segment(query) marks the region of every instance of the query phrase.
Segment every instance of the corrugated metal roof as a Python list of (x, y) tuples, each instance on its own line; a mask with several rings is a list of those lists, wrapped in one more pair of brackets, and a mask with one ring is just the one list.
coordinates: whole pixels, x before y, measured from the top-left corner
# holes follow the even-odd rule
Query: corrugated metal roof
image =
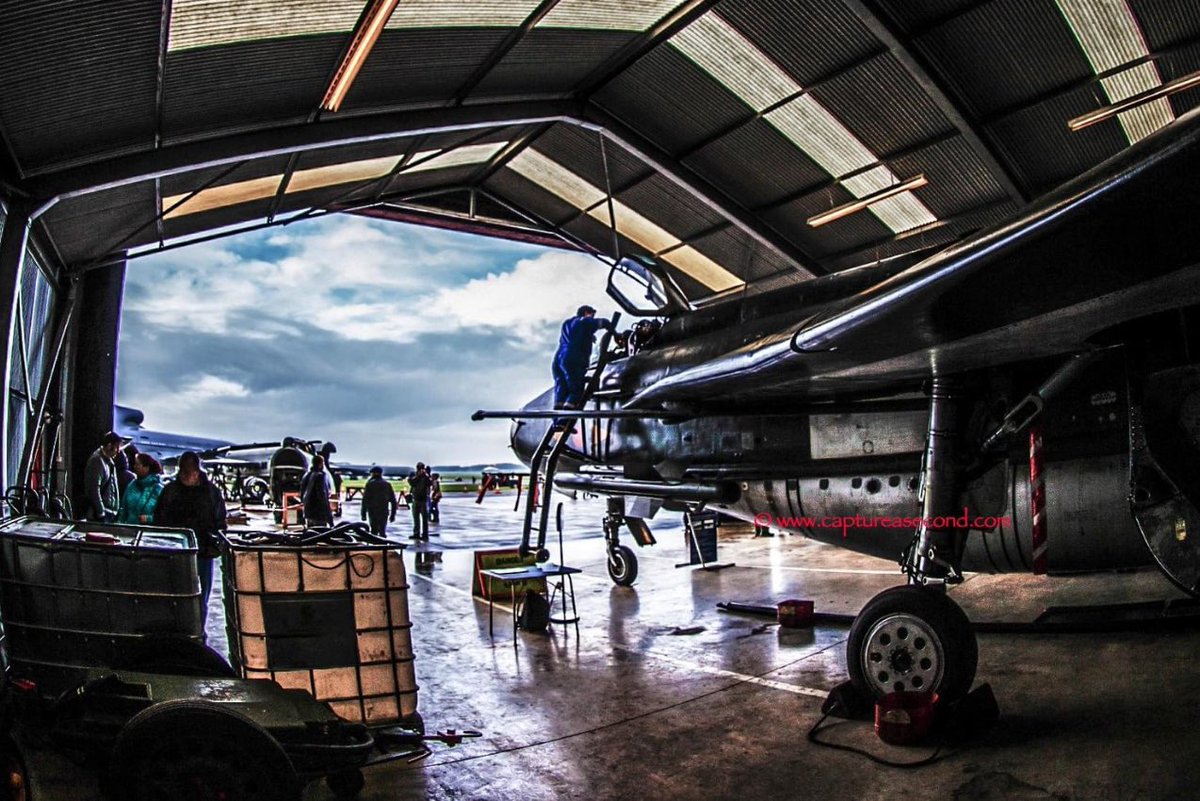
[(1042, 94), (1069, 81), (1087, 77), (1092, 73), (1068, 25), (1056, 6), (1041, 0), (995, 0), (940, 27), (919, 39), (918, 46), (975, 119), (985, 119), (995, 111)]
[(550, 12), (538, 23), (539, 27), (555, 27), (643, 31), (680, 4), (682, 0), (560, 0)]
[(452, 27), (466, 28), (485, 27), (516, 27), (523, 23), (538, 4), (539, 0), (402, 0), (393, 12), (388, 24), (388, 29), (407, 28)]
[(716, 185), (723, 187), (729, 195), (746, 207), (755, 208), (809, 187), (826, 183), (830, 177), (773, 127), (762, 120), (755, 120), (705, 147), (687, 159), (687, 164)]
[(725, 218), (713, 211), (675, 184), (662, 176), (655, 174), (645, 180), (618, 194), (618, 198), (629, 205), (642, 210), (645, 215), (668, 230), (678, 238), (685, 240), (691, 236), (725, 222)]
[(113, 4), (96, 0), (82, 0), (68, 4), (5, 2), (0, 10), (0, 87), (0, 121), (22, 167), (33, 173), (40, 167), (68, 164), (88, 155), (153, 147), (156, 124), (156, 73), (161, 3)]
[(1125, 148), (1128, 144), (1116, 120), (1109, 120), (1072, 133), (1067, 127), (1066, 121), (1096, 107), (1093, 90), (1082, 88), (1010, 116), (990, 128), (990, 132), (1011, 163), (1017, 165), (1024, 183), (1040, 194)]
[(924, 174), (930, 183), (919, 191), (922, 200), (939, 219), (982, 205), (996, 202), (1007, 197), (1006, 192), (979, 159), (978, 155), (962, 137), (954, 137), (910, 154), (893, 162), (893, 169), (903, 175)]
[[(389, 29), (380, 37), (342, 105), (342, 111), (354, 111), (374, 106), (390, 108), (421, 105), (450, 98), (505, 37), (506, 30), (475, 30), (467, 32), (448, 29), (394, 31)], [(314, 102), (320, 103), (320, 94)]]
[(338, 58), (344, 44), (341, 37), (323, 36), (300, 42), (289, 40), (237, 44), (217, 49), (206, 48), (169, 54), (166, 62), (164, 92), (164, 138), (168, 140), (185, 139), (214, 129), (241, 130), (271, 124), (303, 121), (317, 108), (325, 91), (332, 66)]
[(930, 140), (951, 130), (952, 126), (939, 109), (915, 83), (903, 66), (889, 53), (870, 60), (814, 89), (812, 93), (832, 114), (843, 122), (875, 154), (881, 156)]
[(500, 197), (529, 212), (534, 216), (550, 223), (555, 223), (575, 216), (578, 212), (575, 207), (546, 191), (531, 181), (511, 170), (505, 169), (497, 172), (484, 183), (485, 188)]
[[(610, 141), (605, 141), (603, 155), (601, 151), (601, 134), (595, 131), (563, 124), (556, 124), (539, 137), (531, 146), (603, 191), (610, 183), (614, 193), (645, 177), (650, 171), (647, 166)], [(607, 183), (605, 170), (607, 161)]]
[(86, 197), (64, 200), (51, 209), (44, 218), (44, 223), (56, 232), (55, 245), (70, 267), (79, 267), (101, 255), (110, 247), (126, 248), (154, 241), (157, 235), (157, 227), (151, 224), (143, 233), (123, 241), (155, 216), (153, 184), (140, 184), (110, 190)]
[(527, 35), (489, 74), (480, 84), (473, 94), (503, 96), (507, 95), (564, 94), (568, 92), (621, 47), (633, 39), (633, 34), (616, 31), (579, 31), (555, 29), (546, 30), (536, 29)]
[(672, 47), (660, 47), (631, 67), (610, 83), (594, 97), (595, 102), (644, 135), (661, 142), (672, 152), (678, 152), (747, 117), (747, 107)]
[(171, 5), (171, 21), (168, 48), (173, 51), (216, 46), (239, 42), (334, 33), (347, 33), (352, 30), (363, 9), (364, 0), (239, 0), (235, 3), (224, 0), (172, 0)]
[(877, 4), (884, 13), (908, 32), (918, 31), (963, 10), (977, 4), (979, 0), (921, 0), (917, 2), (910, 0), (876, 0)]
[(845, 6), (837, 0), (727, 0), (719, 5), (716, 12), (754, 41), (766, 54), (804, 87), (878, 50), (879, 44)]
[[(1184, 76), (1194, 71), (1200, 62), (1200, 42), (1162, 58), (1158, 62), (1163, 78), (1167, 81)], [(1173, 95), (1170, 99), (1174, 113), (1179, 116), (1194, 108), (1200, 106), (1200, 87)]]
[(1200, 4), (1192, 0), (1128, 0), (1135, 17), (1139, 23), (1151, 52), (1155, 52), (1167, 47), (1200, 35)]
[(811, 228), (806, 222), (809, 217), (853, 199), (844, 189), (836, 188), (803, 197), (781, 207), (764, 212), (763, 216), (772, 226), (786, 234), (790, 239), (806, 241), (818, 256), (841, 251), (869, 242), (892, 236), (894, 232), (877, 219), (874, 215), (865, 212), (850, 215), (823, 226), (819, 230)]

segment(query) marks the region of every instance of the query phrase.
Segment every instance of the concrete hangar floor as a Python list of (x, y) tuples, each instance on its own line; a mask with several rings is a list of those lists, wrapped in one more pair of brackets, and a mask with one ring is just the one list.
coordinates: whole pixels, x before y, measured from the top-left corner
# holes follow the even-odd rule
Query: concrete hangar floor
[[(514, 649), (509, 608), (496, 606), (494, 636), (488, 636), (488, 603), (471, 598), (472, 550), (515, 545), (521, 518), (509, 497), (490, 497), (479, 507), (466, 497), (444, 499), (440, 526), (418, 571), (416, 548), (405, 551), (421, 712), (429, 729), (480, 729), (484, 736), (451, 749), (435, 744), (433, 756), (417, 764), (393, 763), (367, 769), (363, 801), (478, 799), (482, 801), (573, 799), (891, 799), (910, 796), (955, 799), (1194, 799), (1200, 774), (1200, 738), (1195, 735), (1200, 627), (1098, 634), (980, 634), (978, 681), (992, 684), (1002, 715), (992, 731), (930, 766), (907, 772), (805, 742), (828, 690), (844, 679), (846, 626), (820, 625), (811, 630), (781, 629), (767, 618), (719, 612), (721, 600), (767, 605), (786, 598), (811, 598), (819, 611), (853, 614), (874, 594), (902, 581), (896, 566), (789, 535), (755, 539), (749, 532), (720, 536), (720, 560), (736, 566), (715, 572), (673, 566), (688, 559), (679, 520), (655, 524), (659, 546), (639, 550), (640, 575), (633, 588), (614, 587), (605, 572), (600, 500), (565, 501), (565, 563), (583, 568), (576, 581), (580, 628), (553, 626), (547, 635), (519, 632)], [(1029, 621), (1050, 605), (1099, 604), (1183, 597), (1153, 570), (1134, 573), (1071, 578), (973, 575), (953, 593), (974, 621)], [(33, 767), (37, 799), (101, 799), (89, 773), (44, 753)], [(934, 749), (887, 747), (875, 737), (868, 723), (840, 723), (822, 735), (899, 762), (927, 756)], [(209, 614), (210, 643), (224, 636), (220, 614)], [(312, 783), (305, 801), (333, 798), (323, 783)], [(407, 535), (402, 515), (391, 534)]]

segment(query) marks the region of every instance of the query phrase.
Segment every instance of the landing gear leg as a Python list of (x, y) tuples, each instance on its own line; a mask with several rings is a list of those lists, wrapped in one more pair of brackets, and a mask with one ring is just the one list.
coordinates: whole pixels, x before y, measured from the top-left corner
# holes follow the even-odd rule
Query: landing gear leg
[(603, 528), (607, 549), (607, 568), (611, 579), (619, 586), (631, 586), (636, 579), (638, 572), (638, 562), (633, 550), (629, 546), (619, 544), (619, 532), (625, 521), (624, 499), (620, 497), (610, 497), (607, 501), (607, 512), (603, 522)]
[(868, 697), (878, 697), (893, 691), (936, 691), (944, 701), (958, 700), (971, 689), (977, 666), (977, 642), (964, 611), (946, 595), (947, 586), (962, 582), (960, 566), (966, 531), (934, 523), (955, 516), (963, 468), (960, 419), (960, 388), (953, 379), (934, 378), (927, 441), (922, 472), (922, 524), (900, 563), (909, 585), (888, 590), (871, 599), (854, 621), (847, 643), (847, 665), (852, 682)]

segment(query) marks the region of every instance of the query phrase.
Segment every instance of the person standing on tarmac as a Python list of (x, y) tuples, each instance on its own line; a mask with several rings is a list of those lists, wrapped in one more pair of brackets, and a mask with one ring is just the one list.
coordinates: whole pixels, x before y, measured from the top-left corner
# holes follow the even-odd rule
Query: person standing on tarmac
[(333, 523), (330, 500), (333, 486), (332, 481), (325, 469), (325, 460), (321, 455), (315, 455), (312, 459), (311, 468), (301, 482), (301, 497), (307, 527), (311, 528), (319, 526), (332, 527)]
[(413, 526), (412, 540), (429, 540), (429, 504), (431, 485), (431, 480), (424, 463), (418, 462), (416, 466), (416, 472), (409, 479)]
[(176, 478), (163, 488), (154, 511), (154, 525), (191, 529), (197, 537), (199, 574), (202, 593), (202, 614), (206, 615), (213, 582), (213, 563), (220, 554), (219, 533), (226, 529), (226, 508), (220, 489), (211, 481), (203, 470), (198, 453), (187, 451), (179, 456)]
[(84, 478), (84, 485), (90, 520), (107, 523), (115, 522), (119, 513), (120, 499), (117, 470), (114, 460), (122, 445), (128, 440), (110, 430), (104, 436), (100, 447), (90, 455), (85, 465)]
[(391, 484), (382, 477), (382, 468), (374, 465), (370, 470), (370, 476), (362, 491), (362, 501), (361, 514), (363, 520), (369, 520), (371, 534), (386, 536), (387, 523), (395, 521), (397, 502), (396, 494)]
[(612, 329), (611, 320), (595, 317), (596, 311), (592, 306), (584, 305), (579, 307), (575, 316), (563, 322), (561, 329), (559, 345), (552, 364), (552, 371), (555, 385), (554, 404), (556, 409), (576, 409), (581, 407), (587, 369), (590, 362), (594, 337), (599, 328)]

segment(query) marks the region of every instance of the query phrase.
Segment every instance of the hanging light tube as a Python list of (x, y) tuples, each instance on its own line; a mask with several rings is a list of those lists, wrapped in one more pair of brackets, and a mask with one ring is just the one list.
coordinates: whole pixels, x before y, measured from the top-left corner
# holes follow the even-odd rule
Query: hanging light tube
[(807, 224), (814, 228), (834, 221), (868, 208), (872, 205), (905, 192), (928, 185), (928, 181), (922, 173), (918, 175), (899, 183), (820, 213), (808, 218)]
[(366, 59), (399, 1), (400, 0), (372, 0), (371, 6), (356, 28), (351, 44), (321, 103), (321, 108), (335, 113), (339, 108)]
[(1124, 112), (1161, 98), (1192, 88), (1200, 87), (1200, 70), (1120, 101), (1074, 118), (1068, 121), (1067, 125), (1071, 131), (1078, 131)]

